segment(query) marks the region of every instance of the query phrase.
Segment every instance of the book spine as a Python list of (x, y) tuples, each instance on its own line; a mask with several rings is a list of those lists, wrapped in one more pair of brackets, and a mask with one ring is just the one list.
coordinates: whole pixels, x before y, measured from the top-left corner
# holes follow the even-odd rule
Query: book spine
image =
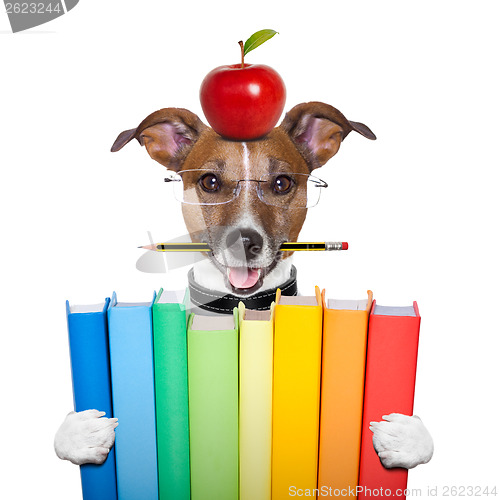
[(406, 498), (403, 493), (407, 486), (408, 470), (400, 468), (385, 469), (381, 463), (373, 446), (372, 433), (369, 429), (370, 421), (381, 421), (383, 416), (393, 413), (412, 415), (413, 409), (420, 321), (416, 303), (414, 303), (416, 317), (402, 316), (384, 316), (375, 314), (375, 303), (369, 321), (369, 326), (362, 434), (359, 486), (360, 490), (359, 500), (368, 499), (373, 491), (382, 498)]
[(190, 441), (191, 489), (191, 500), (233, 500), (238, 498), (238, 337), (237, 330), (227, 331), (194, 331), (189, 328), (193, 317), (191, 313), (188, 329), (188, 365)]
[[(67, 318), (75, 412), (93, 409), (105, 412), (108, 418), (113, 416), (112, 403), (107, 320), (107, 308), (110, 300), (108, 298), (102, 312), (96, 313), (71, 313), (67, 302)], [(115, 457), (114, 449), (112, 447), (105, 462), (101, 465), (91, 464), (85, 464), (80, 467), (83, 500), (117, 500)]]
[(354, 498), (358, 482), (362, 420), (368, 311), (339, 310), (325, 309), (324, 318), (321, 408), (319, 460), (319, 491), (339, 490), (346, 493), (342, 496)]
[(272, 321), (248, 321), (242, 320), (240, 330), (240, 375), (239, 379), (240, 391), (239, 445), (240, 449), (240, 500), (271, 500), (271, 467), (272, 433), (273, 326)]
[(180, 304), (153, 304), (153, 332), (157, 437), (159, 496), (160, 500), (190, 500), (189, 437), (188, 406), (186, 320), (185, 307)]
[(322, 323), (322, 308), (318, 306), (294, 306), (277, 304), (275, 308), (273, 415), (272, 474), (272, 500), (288, 499), (293, 493), (293, 488), (314, 490), (317, 486), (317, 481), (321, 361)]
[(128, 307), (112, 307), (109, 312), (110, 349), (114, 415), (119, 419), (115, 440), (118, 494), (119, 500), (154, 500), (158, 498), (157, 457), (154, 387), (153, 349), (152, 342), (151, 307), (142, 306)]

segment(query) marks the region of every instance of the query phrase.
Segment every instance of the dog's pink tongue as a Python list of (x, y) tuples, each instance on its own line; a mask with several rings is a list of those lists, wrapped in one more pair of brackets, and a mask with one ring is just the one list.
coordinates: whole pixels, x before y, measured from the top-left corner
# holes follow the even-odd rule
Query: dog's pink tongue
[(228, 274), (229, 280), (232, 285), (237, 288), (250, 288), (256, 284), (259, 278), (259, 271), (242, 267), (231, 267)]

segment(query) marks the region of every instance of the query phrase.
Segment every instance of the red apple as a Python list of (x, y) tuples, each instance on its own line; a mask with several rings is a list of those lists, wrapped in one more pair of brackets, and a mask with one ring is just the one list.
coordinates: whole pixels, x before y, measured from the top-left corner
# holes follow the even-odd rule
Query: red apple
[(203, 80), (200, 91), (200, 98), (203, 111), (208, 122), (216, 132), (227, 139), (238, 140), (248, 140), (260, 138), (272, 130), (281, 116), (285, 103), (286, 92), (284, 82), (278, 73), (269, 66), (256, 64), (243, 64), (220, 66), (211, 71)]

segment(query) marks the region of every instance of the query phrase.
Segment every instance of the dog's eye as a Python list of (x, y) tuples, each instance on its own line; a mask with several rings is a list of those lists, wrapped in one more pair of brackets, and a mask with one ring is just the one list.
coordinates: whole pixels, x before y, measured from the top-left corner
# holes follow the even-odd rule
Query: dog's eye
[(214, 192), (218, 191), (220, 187), (220, 183), (216, 175), (210, 173), (204, 175), (200, 178), (199, 183), (203, 190), (207, 191), (208, 192)]
[(287, 194), (291, 189), (294, 183), (293, 179), (285, 175), (280, 175), (274, 179), (272, 190), (277, 194)]

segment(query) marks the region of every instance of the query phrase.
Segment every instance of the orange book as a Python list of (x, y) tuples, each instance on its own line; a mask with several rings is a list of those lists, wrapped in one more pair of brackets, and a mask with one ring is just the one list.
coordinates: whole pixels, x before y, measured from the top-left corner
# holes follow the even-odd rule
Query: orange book
[(274, 314), (275, 321), (274, 340), (273, 403), (272, 428), (272, 500), (284, 500), (294, 496), (309, 496), (317, 486), (318, 446), (320, 399), (322, 327), (322, 304), (320, 291), (316, 286), (316, 296), (312, 297), (281, 296), (278, 289)]
[(367, 335), (369, 313), (372, 305), (372, 291), (367, 291), (367, 300), (337, 300), (331, 299), (326, 303), (324, 289), (322, 295), (324, 317), (323, 340), (320, 432), (319, 455), (319, 495), (324, 498), (330, 498), (332, 490), (340, 491), (342, 497), (356, 497), (355, 491), (358, 483), (362, 422), (363, 399)]

